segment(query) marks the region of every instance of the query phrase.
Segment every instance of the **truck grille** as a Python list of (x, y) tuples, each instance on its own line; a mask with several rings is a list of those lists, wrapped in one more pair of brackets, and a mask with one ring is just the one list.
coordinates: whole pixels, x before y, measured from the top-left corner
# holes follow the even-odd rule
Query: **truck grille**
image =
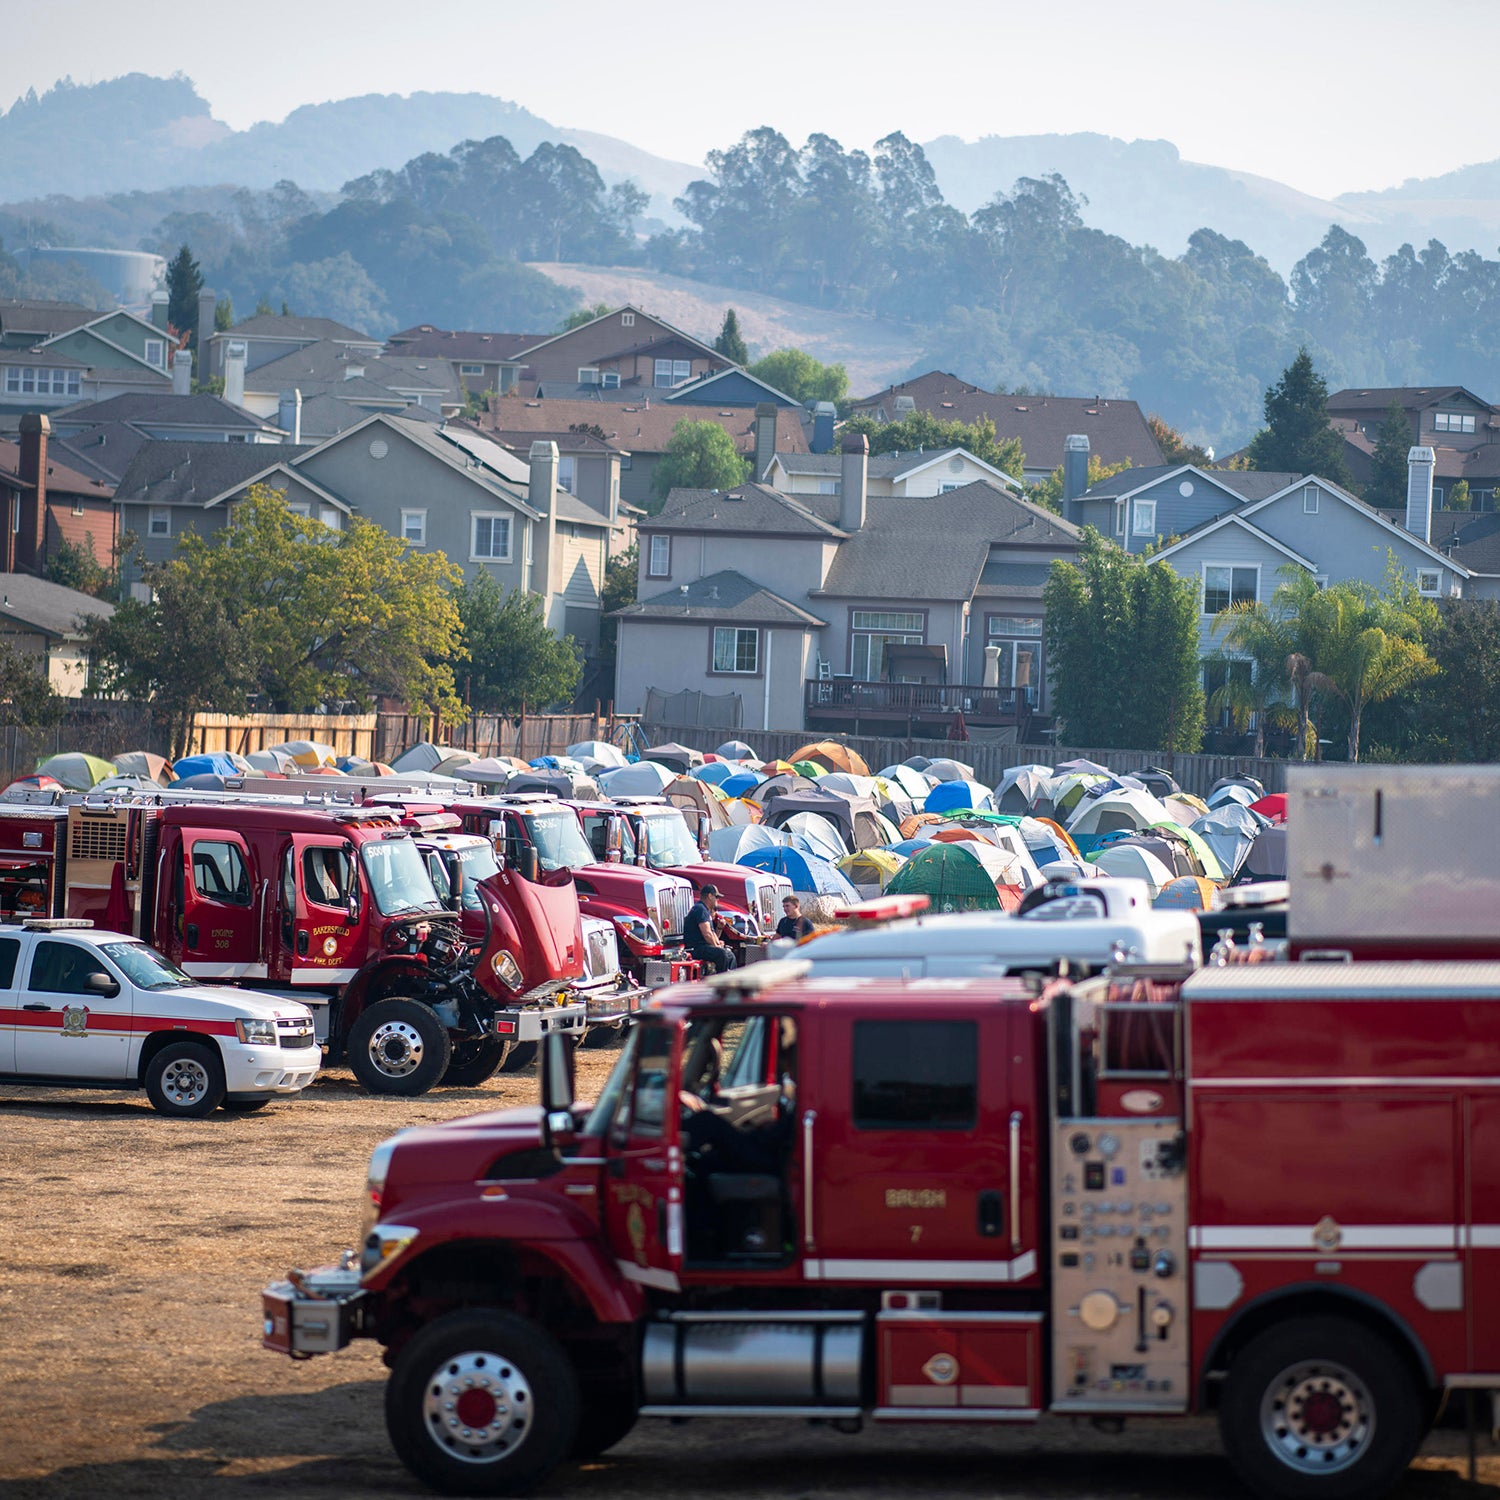
[(760, 924), (763, 932), (772, 934), (776, 925), (775, 885), (771, 882), (759, 882), (756, 891)]
[(665, 938), (674, 939), (682, 936), (688, 911), (694, 899), (692, 888), (684, 884), (673, 884), (664, 888), (661, 893), (660, 906)]
[(278, 1042), (281, 1048), (288, 1050), (307, 1048), (315, 1044), (314, 1029), (311, 1019), (290, 1018), (276, 1020)]
[(619, 971), (617, 942), (612, 927), (602, 926), (586, 931), (587, 973), (592, 978), (608, 978)]

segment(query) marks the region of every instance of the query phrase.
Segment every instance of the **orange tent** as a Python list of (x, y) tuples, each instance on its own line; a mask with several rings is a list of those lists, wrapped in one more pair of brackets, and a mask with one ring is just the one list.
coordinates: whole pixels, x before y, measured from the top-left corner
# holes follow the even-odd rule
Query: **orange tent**
[(1077, 846), (1065, 828), (1052, 819), (1042, 817), (1035, 820), (1046, 825), (1060, 840), (1075, 857), (1082, 858)]
[(910, 838), (918, 836), (918, 830), (928, 824), (935, 824), (941, 821), (937, 814), (924, 812), (913, 813), (900, 821), (899, 828), (903, 838)]
[(824, 766), (829, 770), (863, 776), (870, 775), (869, 767), (862, 757), (847, 746), (834, 741), (824, 741), (807, 744), (788, 757), (794, 762), (809, 760)]
[(936, 841), (952, 842), (965, 841), (972, 841), (982, 843), (990, 842), (973, 829), (964, 827), (947, 828), (930, 836)]

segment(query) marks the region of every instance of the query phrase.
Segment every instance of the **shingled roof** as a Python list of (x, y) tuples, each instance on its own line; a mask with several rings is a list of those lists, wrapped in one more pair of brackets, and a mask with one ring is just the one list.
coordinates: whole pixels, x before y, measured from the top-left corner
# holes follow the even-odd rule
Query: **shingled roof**
[[(508, 396), (493, 401), (483, 419), (484, 428), (513, 436), (525, 433), (550, 433), (580, 425), (599, 427), (611, 445), (631, 454), (651, 455), (664, 452), (679, 421), (713, 421), (728, 432), (740, 453), (753, 456), (755, 445), (755, 415), (753, 409), (639, 401), (635, 404), (554, 398), (531, 400)], [(807, 452), (809, 438), (802, 419), (807, 415), (799, 408), (781, 408), (777, 410), (776, 451), (788, 453)]]
[(658, 621), (723, 622), (741, 624), (788, 625), (821, 628), (828, 623), (734, 570), (724, 570), (616, 611), (617, 617)]
[(660, 514), (640, 520), (639, 531), (708, 531), (765, 535), (806, 535), (842, 539), (845, 535), (832, 520), (819, 515), (808, 503), (818, 497), (792, 496), (762, 484), (749, 483), (726, 491), (679, 488), (671, 491)]
[(83, 623), (90, 616), (111, 617), (115, 607), (110, 603), (33, 575), (22, 573), (0, 573), (0, 619), (10, 619), (50, 637), (59, 638), (83, 633)]
[(204, 507), (211, 500), (275, 464), (290, 464), (298, 457), (313, 450), (311, 445), (159, 441), (143, 443), (121, 478), (115, 497), (118, 503)]

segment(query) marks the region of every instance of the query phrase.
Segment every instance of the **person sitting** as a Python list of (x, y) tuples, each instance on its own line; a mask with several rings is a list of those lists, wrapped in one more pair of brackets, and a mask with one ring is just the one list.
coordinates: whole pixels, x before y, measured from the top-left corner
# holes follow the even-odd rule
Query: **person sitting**
[(710, 883), (703, 886), (699, 900), (690, 907), (684, 925), (684, 944), (690, 956), (711, 967), (715, 973), (722, 973), (735, 968), (735, 958), (728, 948), (720, 944), (715, 928), (714, 921), (718, 906), (719, 893), (716, 886)]
[(801, 913), (800, 900), (794, 895), (789, 895), (783, 898), (783, 917), (776, 926), (776, 937), (797, 940), (810, 936), (814, 930), (813, 922)]

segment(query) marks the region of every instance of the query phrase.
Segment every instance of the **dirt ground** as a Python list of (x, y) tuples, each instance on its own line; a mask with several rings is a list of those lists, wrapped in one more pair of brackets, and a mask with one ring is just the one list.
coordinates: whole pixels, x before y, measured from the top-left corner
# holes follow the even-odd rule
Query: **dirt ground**
[[(299, 1364), (260, 1350), (258, 1289), (291, 1266), (322, 1262), (354, 1240), (368, 1151), (396, 1128), (536, 1099), (535, 1073), (404, 1102), (370, 1097), (334, 1068), (305, 1095), (255, 1115), (176, 1123), (154, 1115), (141, 1095), (0, 1089), (0, 1500), (69, 1500), (187, 1493), (212, 1500), (322, 1500), (330, 1495), (409, 1496), (424, 1493), (392, 1457), (379, 1408), (384, 1371), (371, 1344)], [(559, 1471), (546, 1493), (574, 1497), (715, 1495), (716, 1500), (918, 1494), (928, 1497), (1223, 1499), (1237, 1493), (1211, 1423), (1133, 1424), (1116, 1436), (1054, 1420), (1032, 1430), (885, 1429), (848, 1436), (799, 1424), (713, 1421), (676, 1425), (647, 1421), (604, 1461)], [(1399, 1492), (1407, 1500), (1446, 1500), (1490, 1494), (1500, 1479), (1500, 1455), (1481, 1439), (1481, 1488), (1462, 1481), (1462, 1434), (1437, 1433)], [(579, 1095), (595, 1093), (616, 1053), (586, 1048), (580, 1055)]]

